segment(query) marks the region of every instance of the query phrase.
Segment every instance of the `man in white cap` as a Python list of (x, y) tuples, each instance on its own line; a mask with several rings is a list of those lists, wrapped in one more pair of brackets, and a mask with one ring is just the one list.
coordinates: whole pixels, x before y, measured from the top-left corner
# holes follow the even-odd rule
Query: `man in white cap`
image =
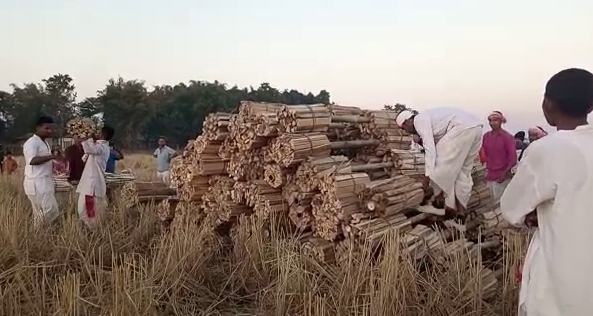
[(425, 174), (430, 180), (436, 195), (445, 196), (445, 204), (448, 211), (453, 211), (458, 215), (464, 215), (470, 197), (473, 184), (471, 175), (472, 169), (477, 158), (482, 144), (482, 125), (479, 119), (464, 111), (452, 108), (436, 108), (416, 114), (406, 110), (399, 113), (396, 119), (396, 124), (408, 132), (420, 136), (425, 150)]

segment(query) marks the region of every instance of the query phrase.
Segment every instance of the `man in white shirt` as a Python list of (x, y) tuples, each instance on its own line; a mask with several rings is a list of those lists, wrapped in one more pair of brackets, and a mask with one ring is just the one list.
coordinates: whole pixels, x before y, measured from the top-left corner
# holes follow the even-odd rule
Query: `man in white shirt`
[(53, 179), (52, 161), (54, 158), (51, 153), (50, 146), (45, 139), (52, 136), (54, 122), (52, 118), (45, 116), (41, 116), (38, 120), (35, 126), (35, 133), (23, 144), (23, 150), (25, 161), (24, 176), (24, 180), (23, 184), (25, 193), (32, 204), (34, 224), (36, 228), (45, 223), (53, 222), (60, 214), (58, 204), (55, 197), (55, 185)]
[(446, 208), (450, 216), (454, 214), (461, 216), (465, 215), (465, 210), (470, 197), (473, 184), (471, 173), (482, 144), (482, 125), (479, 119), (468, 113), (455, 108), (436, 108), (417, 114), (407, 111), (402, 111), (396, 118), (396, 124), (410, 133), (420, 135), (425, 152), (425, 174), (431, 181), (436, 196), (444, 196)]
[(593, 272), (593, 248), (588, 246), (588, 241), (593, 240), (593, 231), (590, 226), (593, 221), (593, 127), (587, 123), (587, 117), (593, 108), (593, 74), (583, 69), (566, 69), (553, 76), (546, 85), (542, 109), (547, 122), (559, 131), (534, 142), (527, 148), (515, 174), (501, 199), (501, 211), (505, 219), (513, 225), (524, 225), (537, 228), (530, 244), (524, 263), (519, 301), (519, 316), (587, 316), (593, 314)]
[(85, 164), (81, 178), (76, 191), (79, 195), (78, 202), (78, 213), (82, 221), (90, 227), (94, 225), (103, 210), (107, 206), (106, 192), (105, 169), (110, 154), (109, 141), (113, 138), (114, 132), (113, 128), (105, 125), (101, 130), (98, 140), (90, 139), (82, 142)]
[(178, 155), (176, 151), (167, 145), (167, 141), (164, 137), (160, 137), (158, 141), (159, 147), (154, 151), (153, 155), (157, 160), (157, 176), (159, 180), (168, 185), (170, 185), (170, 161)]

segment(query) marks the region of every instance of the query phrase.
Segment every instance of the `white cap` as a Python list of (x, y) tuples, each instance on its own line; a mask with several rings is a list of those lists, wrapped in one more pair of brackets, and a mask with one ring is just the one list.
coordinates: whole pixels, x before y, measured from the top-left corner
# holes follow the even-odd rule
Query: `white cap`
[(397, 125), (397, 126), (402, 127), (404, 122), (413, 116), (415, 115), (410, 111), (406, 110), (404, 110), (398, 114), (395, 120)]

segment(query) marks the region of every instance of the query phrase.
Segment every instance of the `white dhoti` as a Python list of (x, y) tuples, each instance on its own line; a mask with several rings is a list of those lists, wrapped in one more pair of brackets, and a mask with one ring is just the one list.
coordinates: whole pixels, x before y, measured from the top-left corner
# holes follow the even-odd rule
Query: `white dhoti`
[(157, 171), (157, 178), (168, 186), (170, 185), (170, 172), (169, 170), (161, 172)]
[(44, 224), (54, 221), (60, 214), (59, 208), (54, 191), (54, 183), (52, 177), (44, 177), (46, 178), (32, 179), (24, 179), (24, 190), (32, 206), (34, 227), (38, 227)]
[(495, 204), (499, 203), (502, 196), (506, 188), (510, 182), (510, 179), (508, 179), (504, 181), (499, 183), (500, 182), (492, 181), (488, 181), (487, 184), (491, 192), (492, 198), (492, 202)]
[(444, 192), (446, 206), (456, 209), (456, 198), (466, 208), (470, 198), (473, 181), (471, 175), (472, 170), (482, 145), (482, 129), (480, 125), (475, 127), (458, 131), (453, 130), (443, 136), (436, 144), (436, 155), (435, 166), (429, 176), (435, 187), (435, 195)]
[(101, 196), (87, 195), (80, 193), (78, 199), (77, 207), (79, 216), (80, 218), (87, 226), (92, 227), (98, 220), (107, 206), (107, 200), (105, 196)]

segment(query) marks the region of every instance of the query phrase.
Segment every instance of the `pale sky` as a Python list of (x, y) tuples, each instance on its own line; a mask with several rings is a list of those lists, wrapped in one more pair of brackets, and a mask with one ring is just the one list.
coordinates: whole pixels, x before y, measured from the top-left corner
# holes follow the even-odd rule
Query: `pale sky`
[(8, 89), (10, 83), (37, 82), (56, 73), (67, 73), (73, 77), (80, 97), (90, 96), (103, 87), (109, 78), (142, 79), (149, 85), (170, 84), (192, 80), (216, 80), (241, 87), (268, 82), (277, 88), (316, 92), (327, 89), (335, 103), (378, 109), (384, 104), (404, 103), (419, 110), (442, 106), (460, 107), (484, 118), (493, 109), (502, 110), (509, 120), (508, 130), (526, 129), (533, 124), (546, 125), (540, 110), (543, 88), (548, 78), (564, 68), (577, 67), (593, 71), (593, 0), (501, 0), (497, 1), (459, 0), (391, 0), (294, 1), (178, 0), (0, 0), (0, 89)]

